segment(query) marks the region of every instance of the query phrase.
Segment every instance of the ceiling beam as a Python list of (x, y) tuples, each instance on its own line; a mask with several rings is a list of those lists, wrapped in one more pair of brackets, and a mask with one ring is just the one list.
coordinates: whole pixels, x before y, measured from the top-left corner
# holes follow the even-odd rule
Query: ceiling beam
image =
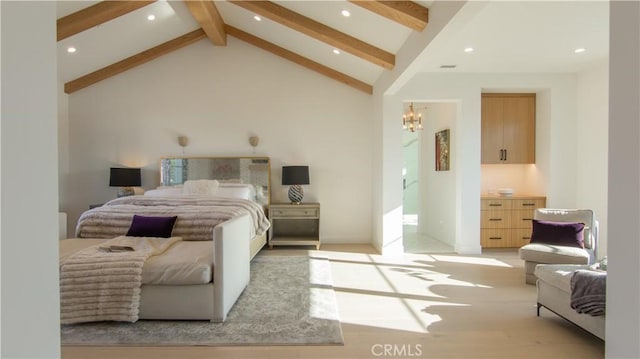
[(69, 94), (111, 77), (135, 67), (141, 65), (166, 54), (179, 49), (206, 37), (207, 36), (201, 28), (169, 41), (144, 51), (130, 57), (108, 66), (66, 83), (64, 89), (65, 93)]
[(292, 52), (255, 36), (233, 27), (229, 25), (225, 25), (226, 33), (241, 40), (293, 62), (314, 71), (371, 95), (373, 91), (372, 86), (368, 84), (349, 76), (325, 66), (307, 58)]
[(321, 41), (373, 63), (386, 69), (392, 69), (395, 64), (395, 55), (378, 48), (302, 15), (274, 3), (267, 1), (230, 1), (234, 4), (255, 13)]
[(366, 1), (357, 1), (351, 0), (350, 2), (386, 18), (417, 31), (423, 31), (428, 22), (428, 8), (411, 1), (374, 1), (370, 0)]
[(63, 17), (57, 20), (57, 41), (59, 41), (79, 33), (93, 27), (104, 23), (143, 7), (155, 1), (103, 1), (94, 5)]
[(214, 45), (222, 46), (226, 46), (226, 34), (224, 28), (224, 22), (213, 1), (211, 0), (184, 0), (184, 2), (194, 18), (199, 24)]

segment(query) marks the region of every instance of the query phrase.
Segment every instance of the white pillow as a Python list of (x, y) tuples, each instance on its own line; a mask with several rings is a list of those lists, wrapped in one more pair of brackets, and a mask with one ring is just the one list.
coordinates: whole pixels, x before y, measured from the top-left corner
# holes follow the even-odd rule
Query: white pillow
[(188, 180), (184, 182), (183, 191), (184, 194), (214, 195), (215, 195), (219, 185), (218, 181), (214, 180)]
[(247, 185), (237, 186), (228, 186), (220, 185), (217, 190), (216, 195), (217, 196), (228, 198), (237, 198), (250, 200), (254, 200), (253, 192), (251, 186)]
[(182, 195), (183, 193), (183, 189), (182, 187), (178, 188), (168, 187), (158, 187), (158, 188), (145, 191), (143, 195), (150, 196), (173, 196)]

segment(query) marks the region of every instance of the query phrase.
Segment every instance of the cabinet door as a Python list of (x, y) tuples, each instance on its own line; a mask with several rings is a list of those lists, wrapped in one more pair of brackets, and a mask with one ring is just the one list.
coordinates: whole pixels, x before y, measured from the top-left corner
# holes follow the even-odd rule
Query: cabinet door
[(490, 164), (503, 163), (502, 159), (503, 141), (503, 106), (501, 97), (487, 96), (483, 95), (481, 105), (481, 163), (486, 164)]
[(535, 163), (535, 95), (531, 94), (505, 96), (503, 99), (503, 142), (506, 155), (503, 159), (503, 163)]

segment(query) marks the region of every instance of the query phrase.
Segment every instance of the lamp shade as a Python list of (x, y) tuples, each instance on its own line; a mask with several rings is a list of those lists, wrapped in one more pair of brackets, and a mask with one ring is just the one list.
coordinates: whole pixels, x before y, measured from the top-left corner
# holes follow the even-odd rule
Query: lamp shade
[(139, 168), (110, 168), (110, 179), (109, 186), (114, 187), (136, 187), (141, 186), (141, 172)]
[(282, 185), (309, 185), (309, 166), (282, 166)]

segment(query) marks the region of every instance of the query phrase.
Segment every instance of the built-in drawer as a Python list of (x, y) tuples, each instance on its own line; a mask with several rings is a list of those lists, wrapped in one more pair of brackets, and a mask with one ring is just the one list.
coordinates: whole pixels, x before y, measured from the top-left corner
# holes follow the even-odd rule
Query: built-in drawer
[(545, 199), (514, 199), (512, 202), (512, 209), (516, 210), (519, 209), (530, 209), (532, 210), (537, 208), (541, 208), (545, 207)]
[(481, 199), (481, 210), (511, 210), (512, 200), (508, 199)]
[(510, 239), (511, 233), (511, 229), (481, 229), (481, 246), (484, 248), (490, 248), (511, 247)]
[(512, 210), (511, 213), (511, 227), (518, 229), (527, 229), (531, 230), (532, 226), (532, 221), (534, 213), (534, 210)]
[(510, 211), (498, 210), (481, 210), (481, 228), (487, 228), (491, 229), (496, 228), (511, 228), (511, 218)]
[(319, 217), (318, 208), (295, 207), (283, 208), (275, 208), (271, 207), (270, 210), (270, 218), (281, 217), (308, 217), (315, 218)]
[(517, 247), (517, 248), (521, 247), (530, 243), (531, 237), (532, 232), (531, 229), (526, 229), (522, 228), (524, 229), (513, 229), (512, 232), (512, 240), (511, 238), (512, 243), (512, 247)]

